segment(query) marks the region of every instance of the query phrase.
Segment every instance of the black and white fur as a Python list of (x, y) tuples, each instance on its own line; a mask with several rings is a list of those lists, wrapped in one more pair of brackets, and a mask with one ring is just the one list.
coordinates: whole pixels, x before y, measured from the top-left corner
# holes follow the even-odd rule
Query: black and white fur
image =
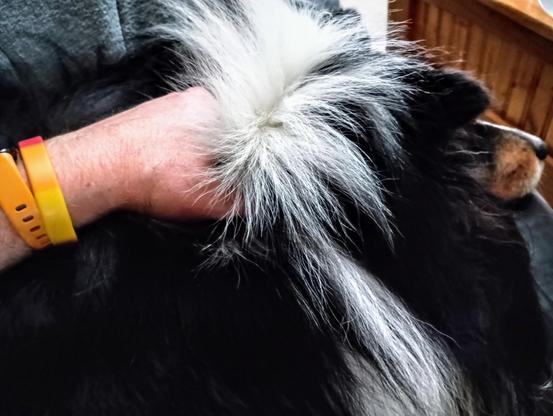
[[(208, 89), (220, 103), (221, 122), (206, 131), (214, 164), (207, 180), (219, 182), (219, 192), (235, 201), (225, 220), (210, 224), (171, 224), (126, 213), (115, 214), (81, 231), (80, 245), (42, 253), (3, 274), (0, 289), (0, 415), (120, 414), (147, 415), (347, 415), (408, 416), (531, 415), (547, 373), (543, 330), (528, 265), (527, 252), (509, 214), (472, 175), (478, 167), (475, 118), (487, 107), (489, 98), (479, 85), (459, 72), (436, 69), (393, 42), (387, 52), (378, 51), (355, 13), (322, 11), (302, 2), (241, 0), (174, 0), (163, 3), (169, 12), (169, 23), (151, 29), (154, 40), (144, 54), (114, 68), (103, 68), (96, 81), (78, 80), (74, 89), (46, 99), (35, 119), (49, 121), (35, 128), (57, 135), (62, 121), (70, 129), (168, 90), (200, 85)], [(19, 138), (26, 130), (3, 123), (5, 134)], [(105, 108), (86, 107), (103, 96)]]

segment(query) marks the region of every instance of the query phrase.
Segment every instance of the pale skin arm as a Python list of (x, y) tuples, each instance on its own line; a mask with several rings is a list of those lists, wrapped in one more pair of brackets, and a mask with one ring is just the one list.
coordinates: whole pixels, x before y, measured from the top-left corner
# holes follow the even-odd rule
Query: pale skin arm
[[(162, 218), (175, 219), (221, 217), (226, 213), (225, 202), (215, 200), (211, 188), (215, 185), (203, 186), (210, 163), (205, 146), (206, 138), (202, 136), (198, 127), (211, 125), (217, 122), (216, 102), (204, 89), (195, 88), (182, 93), (174, 93), (148, 102), (137, 107), (72, 133), (50, 139), (46, 142), (49, 154), (66, 200), (75, 228), (88, 224), (114, 210), (123, 208)], [(32, 252), (19, 237), (0, 209), (0, 271), (23, 260)], [(21, 173), (25, 176), (22, 164), (18, 162)]]

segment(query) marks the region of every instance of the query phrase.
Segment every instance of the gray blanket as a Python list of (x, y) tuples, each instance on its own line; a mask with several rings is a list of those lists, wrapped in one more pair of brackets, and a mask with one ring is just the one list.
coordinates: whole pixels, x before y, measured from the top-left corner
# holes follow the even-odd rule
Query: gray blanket
[(18, 70), (31, 71), (43, 85), (55, 88), (63, 81), (64, 71), (93, 70), (100, 63), (113, 63), (136, 48), (146, 29), (162, 20), (159, 6), (151, 0), (5, 0), (0, 3), (0, 77), (4, 82), (17, 76)]
[[(1, 0), (0, 5), (0, 81), (7, 82), (17, 79), (18, 73), (33, 74), (36, 81), (48, 88), (57, 89), (63, 81), (67, 71), (72, 72), (93, 71), (100, 63), (109, 64), (115, 62), (138, 47), (148, 28), (164, 21), (161, 4), (164, 0)], [(322, 5), (336, 7), (339, 0), (315, 0)]]

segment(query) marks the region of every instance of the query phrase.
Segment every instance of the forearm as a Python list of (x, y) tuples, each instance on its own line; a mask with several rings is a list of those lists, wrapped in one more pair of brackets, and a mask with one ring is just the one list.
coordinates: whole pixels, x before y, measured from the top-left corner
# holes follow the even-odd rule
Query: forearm
[[(46, 144), (49, 155), (55, 170), (75, 228), (91, 222), (115, 208), (122, 203), (123, 194), (120, 189), (121, 181), (115, 180), (120, 174), (115, 159), (117, 152), (108, 152), (106, 139), (97, 135), (93, 137), (86, 129), (48, 140)], [(33, 252), (19, 236), (0, 209), (0, 272), (5, 269), (19, 262)], [(18, 160), (18, 167), (21, 174), (27, 183), (27, 179), (22, 162)]]
[[(75, 132), (47, 140), (46, 145), (75, 228), (90, 223), (114, 209), (127, 209), (157, 217), (180, 220), (187, 218), (219, 218), (227, 214), (230, 204), (228, 200), (219, 200), (218, 194), (214, 190), (218, 187), (206, 175), (211, 165), (209, 153), (204, 146), (206, 139), (201, 132), (218, 121), (216, 101), (202, 88), (193, 88), (181, 93), (175, 93), (153, 100)], [(0, 212), (0, 271), (20, 261), (31, 252), (13, 229), (4, 215)], [(21, 163), (18, 164), (24, 179), (25, 173)]]

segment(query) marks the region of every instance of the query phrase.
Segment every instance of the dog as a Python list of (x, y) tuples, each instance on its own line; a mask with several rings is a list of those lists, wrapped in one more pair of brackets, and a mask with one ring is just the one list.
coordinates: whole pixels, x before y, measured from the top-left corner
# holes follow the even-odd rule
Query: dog
[[(174, 0), (166, 2), (168, 22), (152, 29), (151, 39), (137, 55), (74, 80), (70, 88), (46, 94), (24, 76), (26, 83), (2, 87), (0, 128), (5, 142), (38, 134), (52, 136), (70, 131), (172, 90), (203, 85), (221, 105), (222, 123), (209, 133), (214, 164), (211, 174), (222, 194), (232, 194), (236, 202), (225, 219), (216, 222), (170, 223), (126, 212), (117, 212), (79, 231), (79, 245), (48, 249), (3, 272), (0, 281), (0, 415), (336, 415), (413, 416), (536, 415), (549, 373), (545, 331), (529, 267), (528, 252), (504, 200), (520, 198), (534, 188), (543, 168), (544, 145), (523, 133), (476, 120), (491, 103), (485, 88), (464, 73), (436, 67), (424, 61), (408, 44), (391, 40), (385, 53), (376, 47), (356, 14), (345, 10), (322, 11), (302, 1), (258, 0)], [(505, 162), (519, 152), (525, 155), (526, 163)]]

